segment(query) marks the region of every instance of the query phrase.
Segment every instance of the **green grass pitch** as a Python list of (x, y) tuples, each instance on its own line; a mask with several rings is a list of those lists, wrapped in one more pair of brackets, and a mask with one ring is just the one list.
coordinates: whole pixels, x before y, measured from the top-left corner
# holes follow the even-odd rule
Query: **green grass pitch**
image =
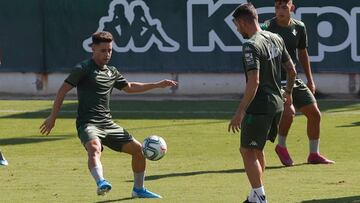
[[(228, 123), (238, 105), (237, 101), (114, 101), (111, 105), (113, 112), (113, 119), (141, 141), (147, 136), (153, 134), (162, 136), (168, 144), (168, 152), (162, 160), (155, 162), (147, 162), (147, 176), (145, 184), (149, 189), (162, 195), (160, 202), (196, 202), (235, 203), (244, 200), (250, 189), (239, 152), (239, 135), (226, 132)], [(100, 203), (113, 202), (158, 202), (154, 200), (137, 200), (130, 199), (133, 180), (130, 164), (130, 156), (105, 149), (102, 158), (105, 176), (113, 185), (113, 190), (105, 196), (97, 197), (95, 184), (87, 169), (86, 152), (80, 143), (75, 131), (76, 101), (65, 101), (62, 111), (51, 134), (47, 136), (40, 135), (39, 126), (48, 114), (53, 102), (31, 100), (27, 101), (1, 100), (0, 105), (0, 147), (9, 162), (9, 167), (0, 167), (0, 202), (96, 202)], [(335, 203), (360, 202), (360, 101), (326, 101), (320, 100), (319, 105), (323, 113), (322, 120), (320, 151), (327, 157), (336, 161), (335, 165), (311, 165), (305, 164), (308, 153), (308, 142), (306, 134), (306, 118), (301, 115), (296, 116), (288, 141), (288, 147), (296, 166), (283, 168), (274, 151), (275, 145), (269, 142), (266, 146), (267, 168), (265, 172), (264, 181), (268, 201), (272, 203), (290, 202), (319, 203), (331, 202)]]

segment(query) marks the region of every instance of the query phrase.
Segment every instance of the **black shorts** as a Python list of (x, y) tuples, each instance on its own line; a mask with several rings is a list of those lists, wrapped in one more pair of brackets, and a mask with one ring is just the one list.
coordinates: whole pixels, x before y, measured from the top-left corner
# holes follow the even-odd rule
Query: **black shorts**
[[(312, 104), (317, 102), (314, 96), (310, 90), (306, 85), (301, 79), (296, 79), (294, 86), (292, 95), (293, 99), (293, 104), (297, 110), (298, 109), (299, 109), (310, 104)], [(285, 89), (286, 85), (281, 88)]]
[(278, 132), (278, 126), (283, 112), (276, 112), (278, 113), (264, 114), (246, 114), (241, 124), (241, 134), (240, 143), (241, 147), (246, 148), (257, 149), (262, 150), (264, 147), (267, 140), (274, 142)]
[(111, 121), (112, 122), (100, 124), (89, 124), (80, 125), (77, 129), (78, 133), (78, 137), (79, 137), (83, 145), (84, 145), (89, 141), (95, 139), (100, 139), (102, 145), (104, 145), (108, 147), (113, 150), (121, 152), (123, 144), (133, 141), (133, 137), (124, 129), (122, 127)]

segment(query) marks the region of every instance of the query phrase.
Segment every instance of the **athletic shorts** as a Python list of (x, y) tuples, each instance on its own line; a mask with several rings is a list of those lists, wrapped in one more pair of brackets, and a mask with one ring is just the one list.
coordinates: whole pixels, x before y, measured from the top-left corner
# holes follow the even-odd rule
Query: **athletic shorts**
[(111, 122), (103, 124), (89, 124), (80, 125), (77, 129), (78, 133), (78, 137), (79, 137), (83, 145), (84, 145), (89, 141), (95, 139), (100, 139), (102, 145), (104, 145), (108, 147), (113, 150), (121, 152), (122, 146), (126, 143), (133, 141), (133, 137), (124, 129), (122, 127), (111, 121)]
[[(310, 90), (306, 85), (301, 79), (296, 79), (294, 86), (292, 95), (293, 99), (293, 104), (295, 107), (295, 108), (299, 109), (310, 104), (316, 103), (316, 100), (314, 96)], [(285, 86), (282, 87), (285, 88)]]
[(245, 115), (241, 124), (241, 130), (240, 143), (241, 147), (246, 148), (256, 149), (263, 150), (264, 147), (267, 140), (274, 142), (278, 132), (278, 126), (283, 112), (276, 112), (278, 113), (266, 114), (247, 114)]

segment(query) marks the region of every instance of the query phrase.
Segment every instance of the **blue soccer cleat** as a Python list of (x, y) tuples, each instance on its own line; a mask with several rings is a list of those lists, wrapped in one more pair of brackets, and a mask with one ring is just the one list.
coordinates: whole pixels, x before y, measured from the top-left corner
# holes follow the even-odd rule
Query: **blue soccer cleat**
[(97, 182), (97, 195), (104, 195), (112, 189), (112, 185), (107, 181), (105, 180), (101, 180)]
[(161, 196), (146, 189), (147, 188), (136, 189), (138, 188), (133, 188), (132, 195), (133, 198), (162, 198)]
[(0, 165), (5, 166), (7, 166), (8, 165), (8, 161), (6, 160), (0, 160)]
[(8, 165), (8, 161), (7, 161), (4, 156), (0, 151), (0, 167), (2, 165), (3, 166), (7, 166)]

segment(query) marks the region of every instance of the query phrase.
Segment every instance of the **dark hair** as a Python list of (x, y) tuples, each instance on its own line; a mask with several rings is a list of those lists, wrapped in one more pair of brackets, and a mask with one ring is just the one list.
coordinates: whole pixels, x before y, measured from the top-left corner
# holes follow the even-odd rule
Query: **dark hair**
[(275, 4), (277, 2), (282, 3), (283, 2), (287, 4), (289, 2), (293, 0), (275, 0)]
[(239, 19), (239, 18), (243, 19), (247, 21), (251, 21), (258, 18), (258, 16), (255, 8), (252, 3), (246, 3), (238, 6), (235, 10), (232, 15), (234, 19)]
[(101, 31), (99, 32), (95, 32), (92, 36), (92, 44), (99, 44), (103, 42), (108, 43), (113, 41), (113, 37), (111, 33), (106, 31)]

